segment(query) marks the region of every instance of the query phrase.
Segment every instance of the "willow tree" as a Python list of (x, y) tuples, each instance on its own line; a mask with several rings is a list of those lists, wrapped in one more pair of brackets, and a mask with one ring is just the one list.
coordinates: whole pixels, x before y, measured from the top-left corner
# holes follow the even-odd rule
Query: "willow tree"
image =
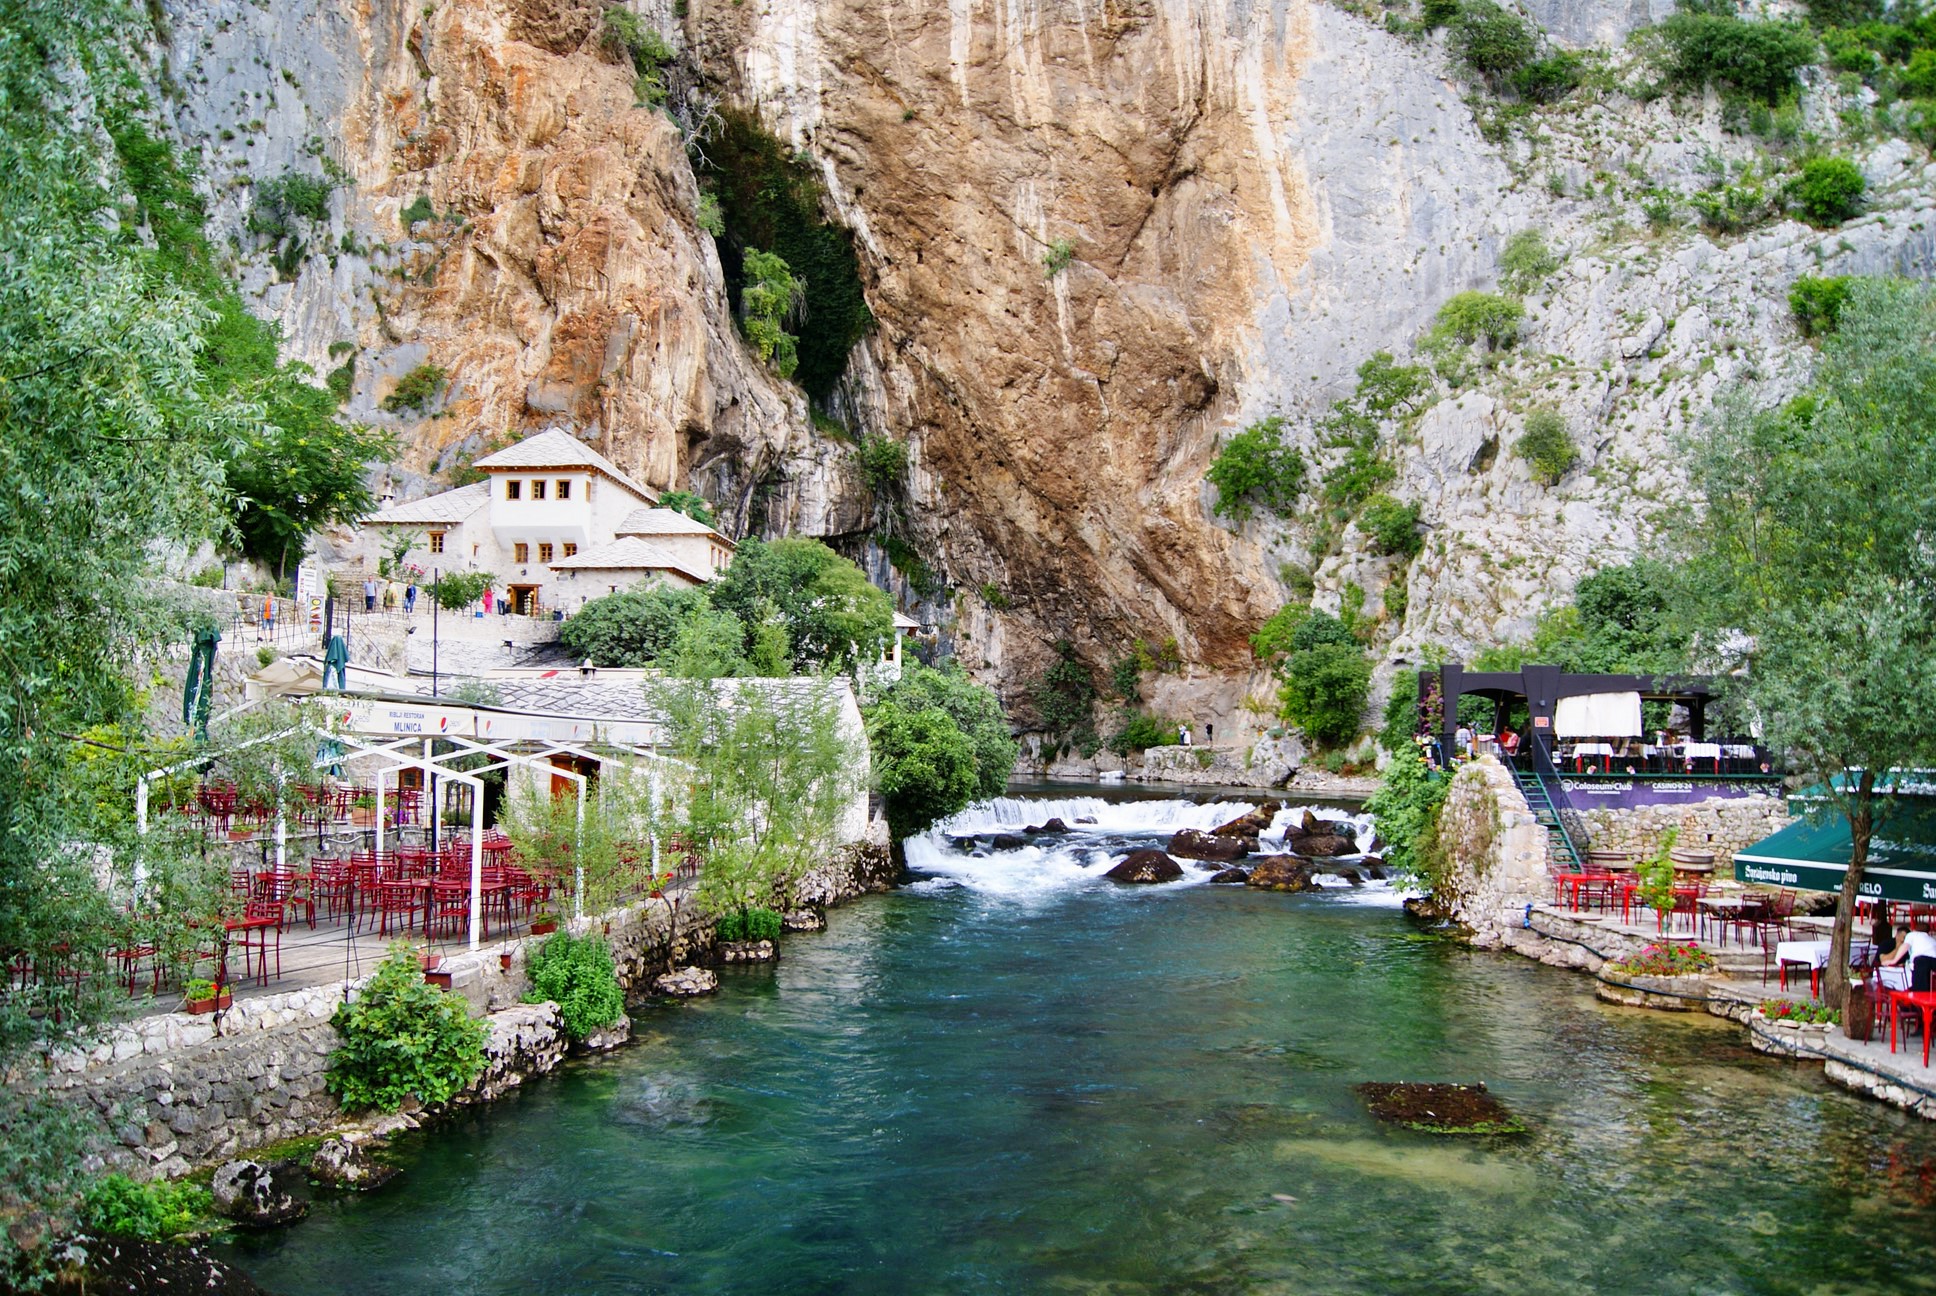
[(1825, 992), (1832, 1003), (1843, 1001), (1853, 915), (1875, 830), (1892, 807), (1891, 771), (1936, 760), (1936, 297), (1927, 287), (1865, 280), (1853, 286), (1839, 333), (1825, 345), (1809, 391), (1777, 409), (1756, 409), (1745, 390), (1726, 400), (1686, 447), (1701, 514), (1688, 525), (1690, 548), (1680, 606), (1693, 631), (1697, 665), (1724, 673), (1794, 770), (1828, 787), (1828, 804), (1850, 825), (1851, 854), (1838, 902)]

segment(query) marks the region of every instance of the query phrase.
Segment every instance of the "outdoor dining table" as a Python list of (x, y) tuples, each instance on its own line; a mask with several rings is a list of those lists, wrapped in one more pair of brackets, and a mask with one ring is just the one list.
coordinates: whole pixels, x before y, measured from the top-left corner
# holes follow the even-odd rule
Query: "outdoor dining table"
[(1727, 928), (1744, 924), (1759, 916), (1767, 907), (1768, 897), (1750, 894), (1737, 896), (1709, 896), (1700, 898), (1697, 902), (1697, 908), (1714, 919), (1722, 926), (1724, 941)]
[[(1819, 997), (1819, 984), (1820, 974), (1827, 964), (1832, 943), (1827, 940), (1783, 941), (1777, 943), (1775, 953), (1779, 982), (1782, 988), (1786, 989), (1786, 971), (1789, 964), (1806, 965), (1809, 969), (1812, 996)], [(1867, 942), (1851, 942), (1849, 956), (1851, 966), (1866, 964), (1874, 955), (1874, 946)]]
[(1918, 1010), (1921, 1016), (1922, 1035), (1923, 1041), (1922, 1064), (1926, 1069), (1929, 1064), (1929, 1053), (1932, 1018), (1936, 1016), (1936, 991), (1892, 990), (1889, 995), (1890, 1009), (1890, 1046), (1892, 1054), (1896, 1051), (1897, 1024), (1898, 1018), (1897, 1006), (1906, 1004)]
[(1711, 760), (1714, 773), (1719, 773), (1722, 751), (1719, 744), (1703, 742), (1688, 742), (1682, 745), (1680, 752), (1688, 770), (1692, 771), (1694, 760)]
[(1584, 760), (1593, 757), (1601, 758), (1603, 771), (1609, 768), (1614, 752), (1611, 745), (1603, 742), (1581, 742), (1574, 745), (1572, 752), (1575, 762), (1576, 770), (1580, 769)]

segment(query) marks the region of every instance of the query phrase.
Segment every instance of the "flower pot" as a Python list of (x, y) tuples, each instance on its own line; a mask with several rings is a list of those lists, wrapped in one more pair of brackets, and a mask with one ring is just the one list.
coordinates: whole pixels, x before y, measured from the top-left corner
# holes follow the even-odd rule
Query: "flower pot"
[(507, 951), (499, 954), (500, 967), (503, 972), (510, 972), (513, 955)]
[(424, 980), (426, 984), (448, 991), (452, 985), (452, 973), (445, 971), (428, 971), (424, 971)]
[(192, 1015), (201, 1015), (230, 1009), (232, 1001), (232, 992), (225, 987), (217, 996), (205, 999), (189, 1001), (185, 1004), (185, 1010)]
[(534, 921), (531, 925), (531, 935), (536, 936), (546, 935), (557, 931), (557, 920), (545, 920), (543, 921)]
[(439, 954), (420, 954), (419, 959), (422, 970), (427, 973), (437, 970), (441, 965), (443, 956)]

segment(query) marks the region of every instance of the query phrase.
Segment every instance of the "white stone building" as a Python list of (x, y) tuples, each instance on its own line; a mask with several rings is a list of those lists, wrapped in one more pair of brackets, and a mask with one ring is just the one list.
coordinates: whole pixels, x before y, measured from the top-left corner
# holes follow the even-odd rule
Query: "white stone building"
[(489, 571), (498, 578), (494, 597), (506, 600), (514, 612), (532, 615), (574, 611), (591, 599), (650, 580), (692, 587), (709, 582), (731, 559), (734, 544), (712, 528), (657, 505), (657, 494), (568, 433), (552, 428), (475, 462), (488, 480), (387, 507), (363, 523), (386, 540), (401, 530), (417, 534), (403, 560), (426, 569)]

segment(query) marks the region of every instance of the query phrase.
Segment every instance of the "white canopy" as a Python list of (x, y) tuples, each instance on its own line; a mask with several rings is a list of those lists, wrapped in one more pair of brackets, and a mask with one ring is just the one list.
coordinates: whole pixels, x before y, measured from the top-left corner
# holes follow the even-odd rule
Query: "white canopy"
[(1555, 719), (1555, 734), (1561, 738), (1601, 737), (1638, 737), (1643, 735), (1641, 699), (1638, 692), (1615, 692), (1559, 698)]

